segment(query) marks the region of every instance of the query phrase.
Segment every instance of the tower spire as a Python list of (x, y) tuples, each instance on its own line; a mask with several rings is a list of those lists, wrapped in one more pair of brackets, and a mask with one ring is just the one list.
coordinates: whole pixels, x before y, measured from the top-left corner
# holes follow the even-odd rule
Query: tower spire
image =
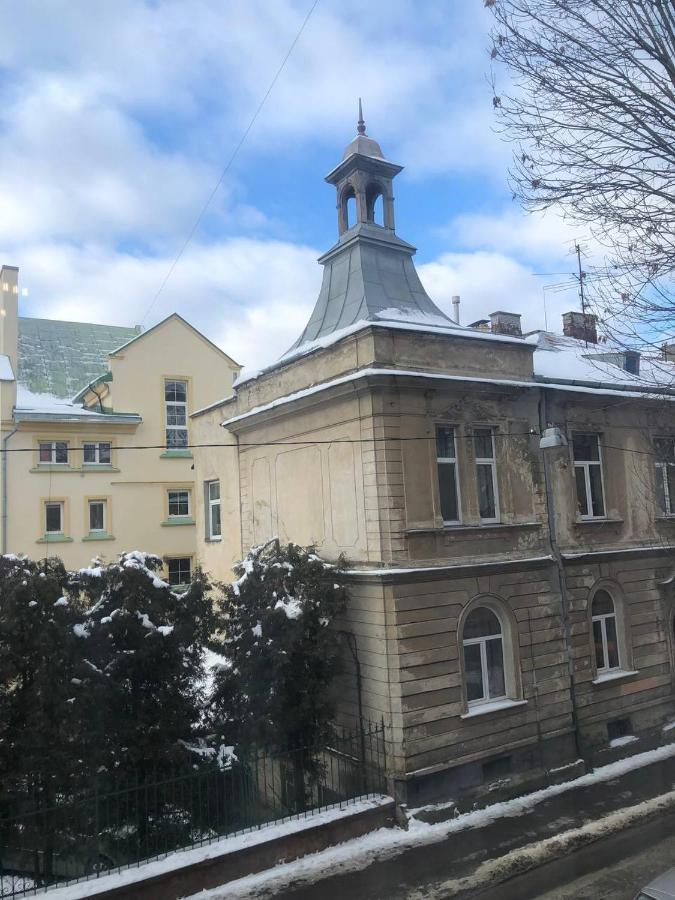
[(359, 96), (359, 117), (357, 125), (357, 132), (360, 134), (366, 134), (366, 127), (365, 123), (363, 119), (362, 106), (362, 102)]

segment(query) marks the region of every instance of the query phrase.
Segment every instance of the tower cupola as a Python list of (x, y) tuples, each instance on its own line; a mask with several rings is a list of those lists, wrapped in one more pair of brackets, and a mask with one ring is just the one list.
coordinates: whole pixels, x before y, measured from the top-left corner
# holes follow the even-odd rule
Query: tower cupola
[[(359, 116), (356, 136), (346, 148), (341, 163), (326, 176), (326, 181), (337, 188), (338, 230), (340, 237), (355, 225), (377, 225), (393, 232), (395, 228), (394, 209), (393, 178), (404, 168), (385, 159), (379, 144), (367, 135), (363, 116), (361, 99), (359, 99)], [(381, 197), (383, 207), (383, 222), (378, 224), (375, 219), (376, 202)], [(349, 222), (349, 203), (355, 201), (355, 222)]]

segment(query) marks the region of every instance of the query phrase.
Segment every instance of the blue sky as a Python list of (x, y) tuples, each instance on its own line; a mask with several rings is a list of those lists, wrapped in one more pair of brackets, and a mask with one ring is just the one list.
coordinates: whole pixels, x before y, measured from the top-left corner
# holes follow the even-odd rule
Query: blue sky
[[(149, 314), (148, 307), (312, 4), (310, 0), (110, 0), (25, 0), (0, 11), (0, 260), (21, 268), (22, 314), (123, 324), (151, 324), (176, 309), (247, 366), (267, 363), (294, 341), (311, 311), (322, 275), (315, 259), (336, 239), (335, 197), (323, 180), (355, 133), (358, 95), (363, 97), (368, 133), (380, 142), (387, 157), (406, 166), (396, 182), (397, 232), (418, 247), (417, 264), (428, 293), (447, 311), (453, 294), (461, 294), (464, 323), (500, 308), (521, 312), (527, 329), (544, 326), (542, 283), (565, 280), (532, 274), (571, 270), (570, 241), (583, 234), (556, 216), (526, 217), (512, 201), (506, 178), (511, 150), (495, 130), (489, 82), (489, 16), (480, 0), (320, 0), (269, 99), (178, 266)], [(578, 303), (575, 291), (548, 294), (549, 325)]]

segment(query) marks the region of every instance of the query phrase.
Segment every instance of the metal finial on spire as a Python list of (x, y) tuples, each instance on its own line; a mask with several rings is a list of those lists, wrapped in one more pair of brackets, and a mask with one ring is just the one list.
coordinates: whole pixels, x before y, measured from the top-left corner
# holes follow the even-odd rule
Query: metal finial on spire
[(362, 102), (359, 96), (359, 117), (357, 126), (357, 130), (359, 134), (366, 134), (366, 127), (365, 123), (363, 119), (362, 106)]

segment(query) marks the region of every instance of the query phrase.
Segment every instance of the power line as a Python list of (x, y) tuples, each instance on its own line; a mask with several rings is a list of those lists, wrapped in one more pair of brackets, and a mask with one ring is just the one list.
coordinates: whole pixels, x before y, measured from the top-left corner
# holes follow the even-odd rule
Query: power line
[(171, 264), (169, 269), (141, 320), (141, 325), (144, 323), (169, 280), (193, 237), (200, 223), (250, 132), (278, 80), (320, 0), (314, 0), (282, 61), (238, 142), (190, 230), (181, 248)]

